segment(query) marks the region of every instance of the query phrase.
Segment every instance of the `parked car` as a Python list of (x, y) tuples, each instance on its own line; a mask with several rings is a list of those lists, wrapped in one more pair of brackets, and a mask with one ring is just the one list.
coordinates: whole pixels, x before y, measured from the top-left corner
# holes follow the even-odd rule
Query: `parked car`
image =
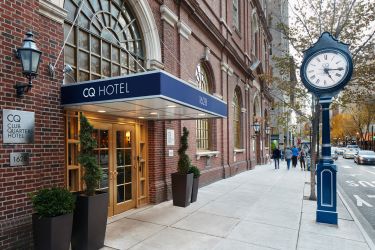
[(353, 149), (346, 149), (344, 153), (343, 154), (343, 158), (346, 159), (354, 159), (354, 157), (358, 152), (357, 150), (352, 148)]
[(348, 145), (347, 144), (346, 149), (353, 149), (357, 151), (361, 150), (360, 149), (358, 145)]
[(361, 150), (358, 152), (359, 153), (355, 155), (354, 162), (358, 164), (368, 164), (375, 165), (375, 152), (367, 150)]
[(339, 147), (337, 148), (336, 148), (334, 152), (338, 155), (343, 155), (343, 154), (345, 150), (345, 148)]

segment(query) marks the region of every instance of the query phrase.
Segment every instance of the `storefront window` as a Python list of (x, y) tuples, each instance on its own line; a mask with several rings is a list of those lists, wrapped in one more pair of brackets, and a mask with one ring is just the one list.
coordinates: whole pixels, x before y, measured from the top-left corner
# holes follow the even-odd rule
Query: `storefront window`
[(64, 7), (68, 14), (64, 27), (64, 35), (66, 42), (64, 49), (65, 64), (69, 64), (74, 71), (65, 74), (64, 83), (78, 82), (135, 73), (141, 70), (144, 65), (143, 43), (137, 20), (126, 4), (126, 1), (114, 0), (105, 1), (93, 0), (82, 1), (74, 0), (65, 0)]

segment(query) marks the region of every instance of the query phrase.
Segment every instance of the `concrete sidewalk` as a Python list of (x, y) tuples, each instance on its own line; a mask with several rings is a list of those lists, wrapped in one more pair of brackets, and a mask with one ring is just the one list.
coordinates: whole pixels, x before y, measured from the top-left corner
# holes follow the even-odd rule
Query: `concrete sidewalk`
[(111, 218), (108, 225), (104, 249), (190, 249), (194, 250), (203, 249), (228, 249), (232, 250), (245, 249), (263, 250), (270, 249), (293, 249), (362, 250), (371, 249), (364, 236), (338, 196), (338, 207), (339, 219), (338, 226), (315, 223), (316, 202), (303, 199), (309, 194), (310, 184), (306, 184), (311, 173), (302, 171), (298, 168), (287, 171), (285, 162), (282, 161), (280, 170), (274, 170), (272, 165), (257, 166), (255, 170), (245, 172), (199, 189), (198, 200), (186, 208), (174, 207), (170, 201), (140, 209), (129, 211), (117, 217)]

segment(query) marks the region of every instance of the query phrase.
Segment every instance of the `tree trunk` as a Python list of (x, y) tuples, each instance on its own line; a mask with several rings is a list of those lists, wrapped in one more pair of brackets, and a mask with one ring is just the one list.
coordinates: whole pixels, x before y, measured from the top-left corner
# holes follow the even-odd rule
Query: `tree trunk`
[(318, 129), (320, 116), (320, 104), (317, 102), (315, 105), (315, 110), (313, 114), (312, 125), (312, 132), (311, 153), (311, 164), (310, 168), (311, 174), (310, 178), (311, 190), (309, 200), (316, 200), (315, 183), (316, 167), (315, 169), (317, 158), (317, 154), (316, 150), (317, 140)]

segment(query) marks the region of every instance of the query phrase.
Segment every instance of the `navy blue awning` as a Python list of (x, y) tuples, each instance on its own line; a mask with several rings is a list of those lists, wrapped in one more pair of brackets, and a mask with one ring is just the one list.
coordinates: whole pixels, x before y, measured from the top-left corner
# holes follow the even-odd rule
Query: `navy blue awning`
[(222, 118), (227, 118), (227, 104), (220, 99), (203, 91), (164, 71), (157, 70), (148, 72), (78, 83), (71, 84), (62, 86), (61, 91), (62, 105), (67, 109), (73, 109), (94, 112), (104, 112), (107, 114), (132, 118), (149, 119), (157, 120), (166, 119), (170, 119), (174, 120), (181, 119)]

